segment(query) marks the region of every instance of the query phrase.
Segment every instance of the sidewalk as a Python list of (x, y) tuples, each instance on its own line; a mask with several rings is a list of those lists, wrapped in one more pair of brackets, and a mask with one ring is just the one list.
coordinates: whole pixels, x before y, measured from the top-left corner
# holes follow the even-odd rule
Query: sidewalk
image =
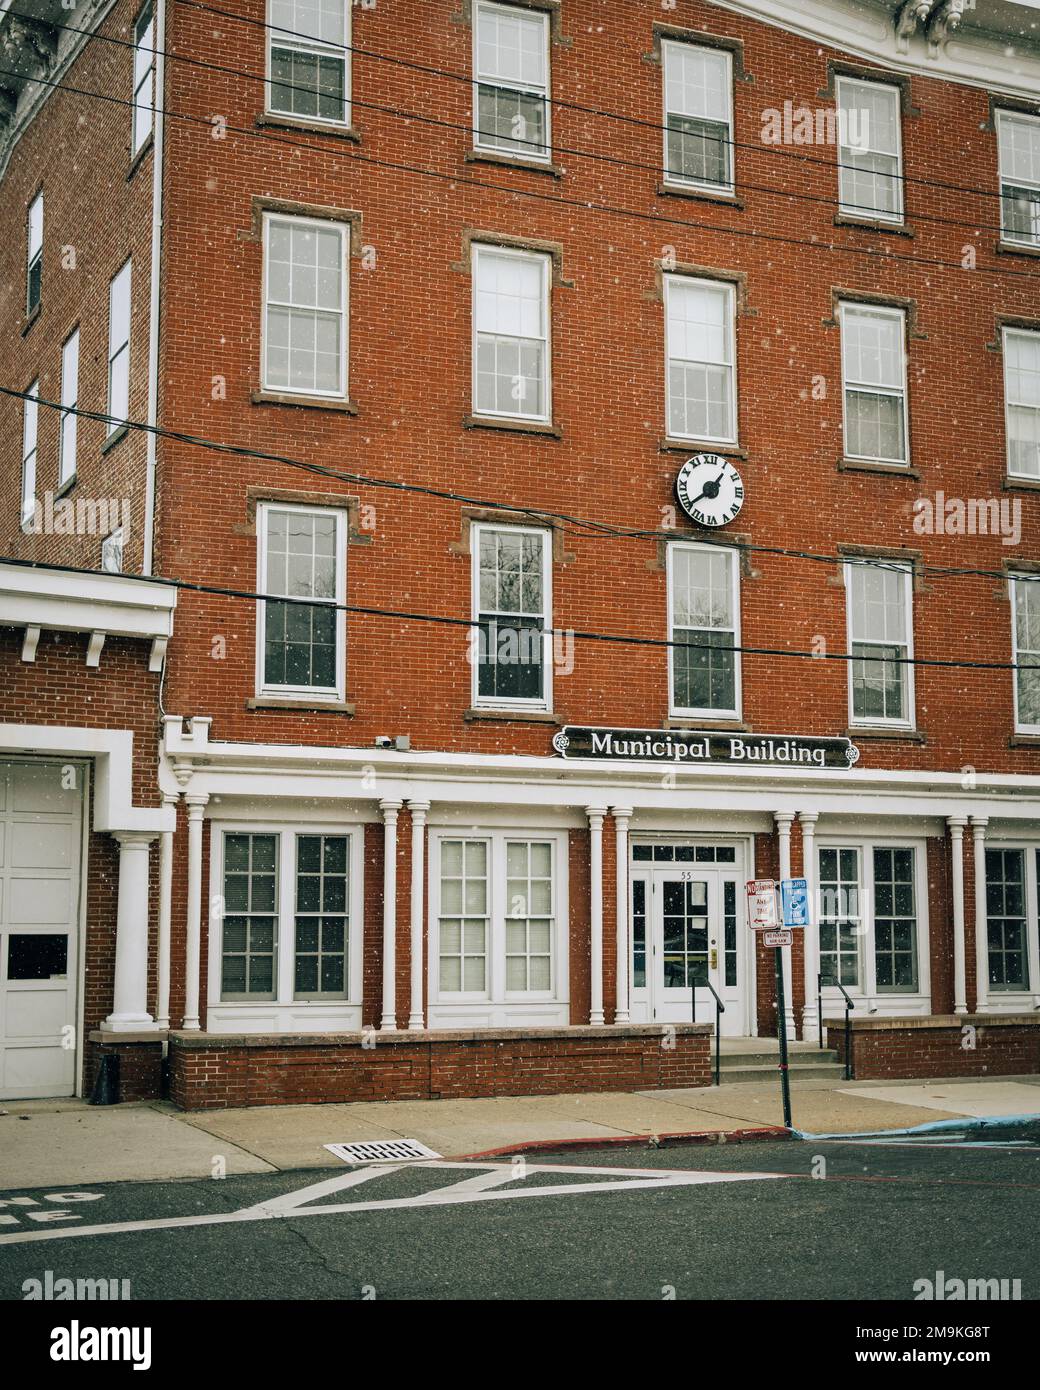
[[(778, 1079), (767, 1083), (741, 1083), (706, 1089), (560, 1096), (268, 1107), (186, 1114), (163, 1102), (98, 1108), (77, 1100), (2, 1103), (0, 1118), (0, 1192), (41, 1187), (61, 1189), (104, 1182), (210, 1178), (222, 1166), (227, 1175), (342, 1165), (322, 1147), (327, 1143), (396, 1138), (415, 1138), (447, 1158), (500, 1150), (511, 1152), (558, 1143), (648, 1141), (648, 1136), (700, 1135), (707, 1141), (768, 1136), (783, 1124)], [(792, 1085), (793, 1126), (804, 1133), (848, 1133), (901, 1129), (938, 1120), (986, 1116), (1040, 1114), (1040, 1075), (1023, 1077), (895, 1083), (800, 1080)]]

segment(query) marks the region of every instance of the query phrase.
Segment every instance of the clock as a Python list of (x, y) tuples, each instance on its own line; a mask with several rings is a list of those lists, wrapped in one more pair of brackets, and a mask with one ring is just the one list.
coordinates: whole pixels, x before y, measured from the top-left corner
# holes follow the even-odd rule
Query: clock
[(744, 489), (740, 473), (726, 458), (713, 454), (700, 454), (688, 460), (680, 470), (676, 480), (676, 493), (683, 510), (699, 525), (715, 528), (735, 520), (743, 505)]

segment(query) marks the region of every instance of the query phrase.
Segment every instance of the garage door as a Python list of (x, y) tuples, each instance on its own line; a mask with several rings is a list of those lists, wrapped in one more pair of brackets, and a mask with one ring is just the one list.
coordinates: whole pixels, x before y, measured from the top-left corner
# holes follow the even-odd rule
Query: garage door
[(29, 760), (0, 762), (0, 1099), (73, 1095), (76, 1078), (76, 986), (84, 768), (74, 765)]

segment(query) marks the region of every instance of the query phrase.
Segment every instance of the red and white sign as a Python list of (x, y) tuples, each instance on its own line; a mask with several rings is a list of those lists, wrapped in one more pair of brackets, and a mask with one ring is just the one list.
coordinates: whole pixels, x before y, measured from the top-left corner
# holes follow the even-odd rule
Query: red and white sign
[(793, 934), (791, 930), (785, 929), (775, 930), (765, 931), (763, 935), (763, 941), (765, 946), (774, 948), (778, 947), (789, 946), (793, 944)]
[(746, 882), (748, 923), (752, 930), (761, 931), (775, 930), (779, 925), (775, 882), (771, 880), (752, 880)]

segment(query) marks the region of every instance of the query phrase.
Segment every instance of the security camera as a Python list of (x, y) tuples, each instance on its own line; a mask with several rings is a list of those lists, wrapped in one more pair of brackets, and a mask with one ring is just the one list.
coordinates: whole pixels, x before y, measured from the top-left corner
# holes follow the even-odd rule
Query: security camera
[(374, 743), (376, 747), (384, 748), (388, 748), (392, 746), (393, 741), (391, 737), (386, 735), (375, 736)]

